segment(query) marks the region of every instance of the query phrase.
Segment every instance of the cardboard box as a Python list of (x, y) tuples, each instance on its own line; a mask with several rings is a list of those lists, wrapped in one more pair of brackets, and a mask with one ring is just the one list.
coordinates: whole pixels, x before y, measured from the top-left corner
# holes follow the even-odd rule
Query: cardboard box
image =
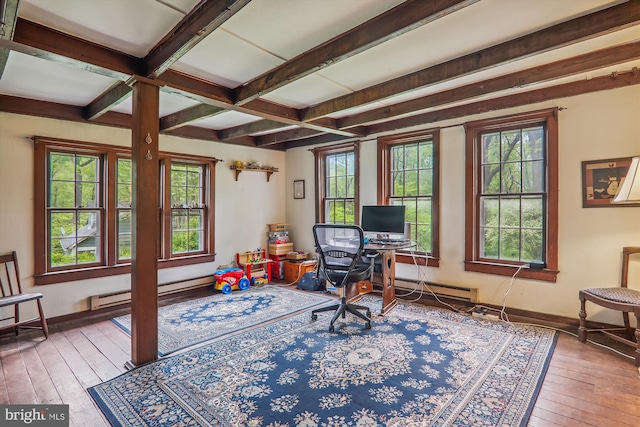
[(281, 244), (269, 244), (269, 254), (278, 255), (285, 255), (289, 252), (293, 250), (293, 243), (285, 243)]
[(305, 252), (299, 253), (301, 252), (288, 252), (286, 256), (288, 260), (303, 260), (307, 259), (308, 255), (309, 254)]
[(286, 231), (286, 224), (283, 224), (280, 223), (276, 224), (268, 224), (269, 228), (269, 231), (272, 232)]

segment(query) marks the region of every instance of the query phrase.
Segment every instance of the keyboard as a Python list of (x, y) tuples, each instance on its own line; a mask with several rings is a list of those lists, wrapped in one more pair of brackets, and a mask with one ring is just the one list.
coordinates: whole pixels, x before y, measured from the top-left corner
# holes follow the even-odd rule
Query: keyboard
[(410, 239), (401, 239), (381, 238), (370, 238), (368, 242), (372, 244), (387, 245), (405, 245), (410, 243)]

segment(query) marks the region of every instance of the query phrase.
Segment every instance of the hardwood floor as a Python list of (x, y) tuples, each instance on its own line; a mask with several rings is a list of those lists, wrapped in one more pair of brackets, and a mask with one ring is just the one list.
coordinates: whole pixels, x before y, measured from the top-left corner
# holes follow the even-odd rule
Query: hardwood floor
[[(109, 319), (126, 311), (121, 310), (88, 318), (50, 325), (50, 340), (44, 340), (41, 331), (23, 332), (16, 338), (12, 335), (0, 336), (0, 404), (13, 403), (66, 403), (70, 405), (70, 425), (79, 427), (109, 425), (86, 391), (87, 387), (95, 385), (125, 372), (124, 363), (130, 360), (130, 337)], [(580, 344), (575, 337), (561, 332), (543, 384), (530, 418), (529, 426), (541, 427), (564, 426), (640, 426), (640, 378), (632, 360), (592, 344)]]

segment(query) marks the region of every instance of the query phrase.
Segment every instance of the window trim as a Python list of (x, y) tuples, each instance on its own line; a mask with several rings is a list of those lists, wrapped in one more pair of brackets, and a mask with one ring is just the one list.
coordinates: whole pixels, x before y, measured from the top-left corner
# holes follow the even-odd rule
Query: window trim
[(431, 197), (432, 201), (432, 247), (430, 253), (419, 252), (411, 254), (407, 251), (400, 250), (396, 251), (396, 262), (401, 263), (424, 265), (439, 267), (440, 250), (440, 128), (414, 132), (402, 133), (378, 138), (377, 144), (378, 164), (377, 204), (389, 204), (391, 184), (391, 177), (390, 172), (392, 159), (391, 150), (394, 146), (423, 141), (430, 137), (433, 147), (433, 189)]
[[(117, 261), (116, 234), (116, 170), (115, 165), (118, 158), (131, 157), (131, 148), (127, 147), (38, 136), (34, 136), (34, 224), (34, 285), (44, 285), (131, 273), (131, 262)], [(103, 260), (101, 265), (93, 265), (83, 268), (49, 269), (47, 259), (48, 253), (47, 208), (46, 203), (47, 199), (48, 179), (47, 172), (48, 154), (52, 151), (67, 151), (75, 153), (100, 153), (104, 165), (101, 172), (103, 182), (100, 191), (104, 193), (105, 201), (104, 211), (106, 216), (102, 223), (104, 240), (102, 247)], [(206, 177), (205, 201), (208, 210), (205, 236), (207, 249), (201, 253), (171, 256), (171, 248), (162, 249), (167, 236), (164, 230), (164, 225), (168, 220), (170, 228), (170, 213), (166, 216), (166, 206), (170, 206), (170, 198), (166, 201), (165, 187), (168, 183), (163, 175), (160, 184), (159, 214), (160, 220), (160, 241), (158, 257), (158, 269), (212, 262), (215, 260), (215, 167), (219, 159), (209, 157), (167, 152), (160, 152), (159, 161), (169, 159), (180, 162), (191, 162), (205, 165)]]
[(324, 217), (324, 197), (326, 188), (325, 163), (325, 159), (327, 155), (339, 154), (354, 151), (354, 177), (355, 181), (354, 186), (354, 216), (356, 220), (356, 224), (359, 224), (360, 211), (359, 192), (359, 183), (360, 141), (354, 142), (314, 148), (310, 150), (315, 156), (315, 177), (316, 197), (315, 199), (316, 223), (324, 223), (326, 219)]
[[(558, 270), (558, 109), (553, 108), (490, 119), (469, 122), (464, 124), (466, 136), (465, 151), (465, 271), (508, 276), (518, 273), (518, 277), (551, 282), (556, 282)], [(480, 215), (478, 203), (478, 197), (480, 181), (479, 174), (479, 133), (494, 130), (502, 130), (508, 127), (518, 127), (543, 123), (546, 129), (546, 139), (545, 156), (546, 168), (547, 220), (545, 225), (547, 246), (546, 251), (546, 267), (539, 270), (526, 267), (519, 269), (525, 263), (517, 262), (480, 260), (478, 255), (479, 247), (479, 227)]]

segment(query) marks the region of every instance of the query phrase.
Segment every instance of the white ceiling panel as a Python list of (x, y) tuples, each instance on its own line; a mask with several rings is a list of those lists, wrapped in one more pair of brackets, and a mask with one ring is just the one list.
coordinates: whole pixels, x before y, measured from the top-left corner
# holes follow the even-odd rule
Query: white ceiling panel
[(8, 95), (79, 106), (84, 106), (90, 102), (113, 84), (116, 80), (97, 74), (12, 51), (9, 56), (5, 70), (0, 81), (0, 93)]
[(305, 77), (273, 91), (262, 98), (276, 103), (294, 107), (295, 108), (304, 108), (325, 100), (352, 92), (350, 90), (316, 73)]
[[(159, 96), (159, 116), (162, 117), (193, 106), (200, 103), (190, 98), (174, 94), (160, 91)], [(112, 111), (128, 114), (132, 114), (132, 97), (129, 97), (113, 108)]]
[(257, 0), (253, 0), (223, 25), (224, 29), (253, 45), (284, 59), (290, 59), (361, 24), (403, 2), (403, 0)]
[(195, 126), (217, 130), (238, 126), (260, 120), (263, 120), (259, 117), (258, 117), (243, 113), (234, 111), (228, 111), (192, 124)]
[(178, 61), (173, 64), (171, 68), (209, 81), (229, 87), (236, 87), (245, 82), (284, 62), (283, 60), (231, 34), (224, 30), (220, 29), (203, 40), (193, 48)]
[[(152, 0), (21, 0), (19, 10), (19, 16), (65, 33), (79, 37), (124, 53), (139, 57), (145, 56), (164, 35), (166, 35), (185, 15), (169, 5), (173, 2), (161, 2)], [(174, 2), (183, 8), (191, 3), (196, 4), (197, 0)]]

